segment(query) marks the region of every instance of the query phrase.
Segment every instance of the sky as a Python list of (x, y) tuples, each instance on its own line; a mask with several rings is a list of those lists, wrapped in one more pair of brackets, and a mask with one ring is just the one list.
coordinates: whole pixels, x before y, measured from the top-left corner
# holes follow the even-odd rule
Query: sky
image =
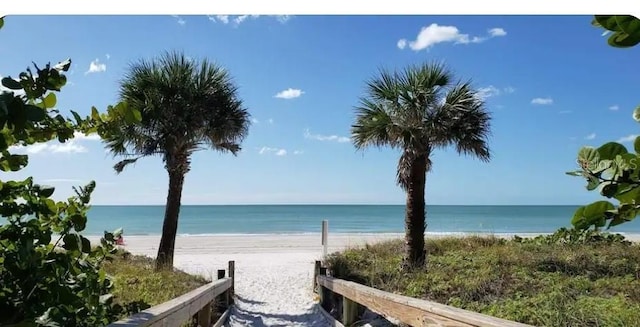
[[(117, 87), (130, 64), (142, 58), (150, 59), (166, 50), (180, 50), (193, 59), (207, 58), (227, 68), (239, 88), (239, 94), (254, 121), (237, 157), (206, 150), (193, 154), (191, 171), (186, 175), (182, 204), (404, 204), (405, 194), (395, 183), (398, 150), (372, 148), (358, 152), (349, 140), (354, 109), (365, 90), (365, 82), (376, 75), (380, 68), (395, 69), (435, 61), (444, 62), (461, 80), (471, 79), (475, 88), (480, 91), (493, 118), (489, 142), (493, 158), (488, 164), (446, 148), (433, 154), (433, 170), (427, 175), (426, 204), (484, 205), (535, 204), (584, 204), (601, 198), (598, 193), (585, 190), (585, 180), (564, 173), (578, 168), (574, 158), (582, 145), (597, 146), (609, 141), (623, 141), (627, 147), (640, 128), (630, 115), (639, 102), (637, 64), (640, 48), (618, 49), (608, 46), (602, 30), (591, 26), (591, 16), (145, 16), (123, 16), (8, 16), (0, 33), (0, 76), (16, 76), (34, 61), (40, 65), (71, 58), (72, 64), (67, 84), (58, 95), (58, 109), (65, 114), (72, 109), (86, 116), (93, 105), (100, 110), (118, 102)], [(71, 186), (97, 181), (92, 204), (165, 204), (168, 180), (160, 157), (146, 158), (117, 175), (112, 168), (118, 159), (106, 152), (99, 138), (90, 135), (62, 144), (54, 142), (18, 150), (30, 155), (30, 167), (18, 173), (2, 173), (2, 180), (34, 177), (36, 182), (56, 186), (54, 198), (62, 200), (73, 194)]]

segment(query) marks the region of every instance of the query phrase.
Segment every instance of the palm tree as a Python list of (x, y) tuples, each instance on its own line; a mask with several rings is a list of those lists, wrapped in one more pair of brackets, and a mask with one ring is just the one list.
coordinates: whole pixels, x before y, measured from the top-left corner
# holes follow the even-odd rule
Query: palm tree
[(132, 64), (120, 84), (120, 97), (127, 105), (141, 111), (141, 121), (135, 123), (121, 119), (115, 123), (119, 132), (105, 140), (108, 148), (114, 155), (120, 155), (126, 158), (113, 166), (119, 174), (128, 165), (142, 157), (160, 156), (168, 173), (169, 184), (161, 239), (157, 255), (156, 264), (157, 269), (173, 267), (173, 258), (183, 186), (185, 175), (190, 169), (190, 156), (196, 151), (207, 148), (236, 155), (241, 149), (240, 144), (248, 132), (250, 116), (237, 94), (237, 89), (227, 71), (221, 67), (205, 59), (197, 63), (180, 52), (166, 52), (161, 56), (152, 60), (141, 60)]
[(406, 193), (405, 240), (405, 256), (403, 262), (403, 268), (424, 267), (426, 260), (424, 233), (426, 228), (425, 219), (425, 192), (426, 174), (432, 167), (431, 156), (436, 149), (454, 145), (458, 153), (473, 155), (484, 161), (490, 161), (490, 153), (487, 143), (487, 139), (490, 132), (490, 117), (478, 92), (471, 87), (470, 82), (453, 82), (453, 76), (444, 65), (436, 63), (410, 67), (400, 72), (381, 71), (379, 76), (367, 82), (366, 96), (360, 99), (360, 104), (356, 108), (356, 119), (351, 131), (355, 147), (360, 150), (370, 146), (398, 148), (402, 151), (397, 168), (397, 183)]

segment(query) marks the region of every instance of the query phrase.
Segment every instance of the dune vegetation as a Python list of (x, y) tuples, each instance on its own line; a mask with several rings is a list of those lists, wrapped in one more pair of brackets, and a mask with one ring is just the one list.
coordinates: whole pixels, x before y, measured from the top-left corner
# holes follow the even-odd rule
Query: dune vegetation
[(330, 255), (327, 264), (334, 277), (353, 281), (385, 291), (437, 302), (506, 319), (538, 326), (635, 326), (640, 319), (640, 245), (631, 243), (618, 236), (606, 236), (594, 233), (578, 238), (575, 233), (563, 230), (553, 235), (527, 239), (518, 238), (510, 240), (493, 237), (475, 237), (431, 239), (426, 241), (429, 262), (428, 269), (423, 268), (405, 272), (399, 268), (403, 258), (403, 244), (400, 240), (377, 244)]

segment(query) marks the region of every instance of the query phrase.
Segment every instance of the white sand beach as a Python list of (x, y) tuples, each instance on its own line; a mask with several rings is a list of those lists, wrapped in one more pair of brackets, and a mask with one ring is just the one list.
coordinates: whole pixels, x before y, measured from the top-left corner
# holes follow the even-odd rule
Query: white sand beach
[[(321, 234), (306, 234), (304, 235), (198, 235), (177, 237), (174, 264), (177, 268), (187, 272), (215, 279), (217, 269), (226, 269), (229, 260), (235, 260), (236, 278), (236, 306), (227, 326), (329, 326), (329, 322), (317, 311), (315, 297), (311, 290), (314, 262), (322, 257)], [(330, 234), (328, 239), (329, 253), (351, 247), (393, 239), (401, 238), (402, 234)], [(128, 252), (155, 257), (160, 236), (125, 236), (126, 248)], [(640, 241), (640, 234), (624, 235), (632, 241)], [(451, 236), (450, 234), (431, 234), (426, 237), (436, 237)], [(512, 237), (512, 234), (495, 234), (501, 237)], [(535, 234), (517, 234), (521, 236), (535, 236)]]

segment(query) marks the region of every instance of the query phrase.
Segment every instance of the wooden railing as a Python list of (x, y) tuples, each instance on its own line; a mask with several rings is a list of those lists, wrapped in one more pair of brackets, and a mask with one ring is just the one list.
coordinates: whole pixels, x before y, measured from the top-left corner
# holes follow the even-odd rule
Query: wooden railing
[(108, 325), (108, 327), (116, 327), (176, 326), (180, 326), (189, 321), (194, 322), (201, 327), (207, 327), (212, 326), (213, 318), (219, 316), (213, 326), (222, 326), (228, 318), (234, 295), (235, 261), (229, 261), (228, 266), (228, 277), (225, 277), (225, 270), (218, 270), (217, 280), (171, 300), (145, 310), (124, 319)]
[(342, 298), (341, 323), (348, 327), (357, 321), (361, 307), (365, 307), (379, 314), (396, 319), (405, 324), (412, 326), (471, 326), (494, 327), (520, 327), (531, 326), (449, 306), (438, 303), (390, 293), (356, 283), (327, 276), (327, 269), (321, 266), (320, 261), (316, 261), (313, 285), (319, 296), (322, 309), (328, 312), (332, 311), (337, 296)]

